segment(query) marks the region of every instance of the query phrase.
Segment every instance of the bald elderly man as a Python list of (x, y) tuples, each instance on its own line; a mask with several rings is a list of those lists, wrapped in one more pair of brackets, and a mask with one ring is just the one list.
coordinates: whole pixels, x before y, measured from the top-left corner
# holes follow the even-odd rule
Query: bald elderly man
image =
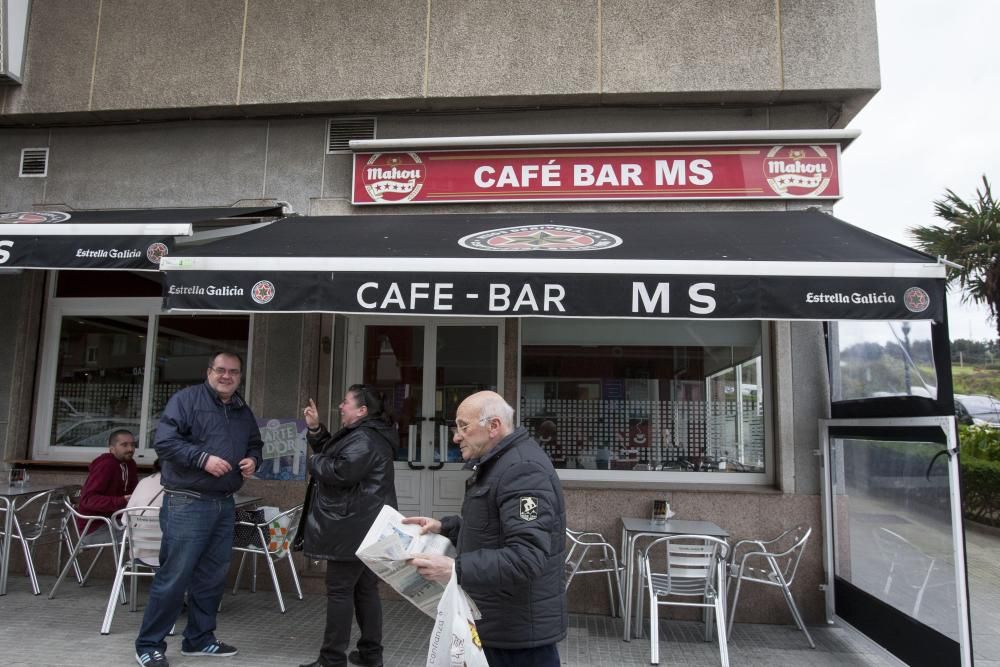
[(497, 393), (485, 391), (468, 396), (458, 407), (453, 438), (473, 476), (468, 480), (461, 516), (449, 516), (439, 521), (428, 517), (409, 517), (403, 522), (420, 525), (423, 531), (444, 534), (457, 548), (457, 558), (419, 553), (411, 562), (424, 578), (447, 583), (454, 568), (459, 583), (479, 607), (483, 619), (476, 624), (490, 667), (556, 667), (560, 664), (557, 643), (565, 637), (567, 625), (564, 564), (565, 506), (559, 479), (548, 456), (523, 427), (513, 427), (514, 409)]

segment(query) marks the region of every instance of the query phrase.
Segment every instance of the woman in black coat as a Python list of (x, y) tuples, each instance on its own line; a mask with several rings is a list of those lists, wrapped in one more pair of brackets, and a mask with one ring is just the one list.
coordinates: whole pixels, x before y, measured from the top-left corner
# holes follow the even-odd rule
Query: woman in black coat
[[(303, 411), (308, 429), (308, 441), (313, 451), (310, 461), (310, 469), (315, 486), (304, 527), (304, 553), (307, 558), (326, 560), (327, 616), (323, 643), (318, 660), (302, 667), (343, 667), (348, 663), (378, 667), (382, 666), (382, 611), (378, 591), (378, 578), (355, 556), (355, 552), (383, 505), (397, 506), (394, 484), (394, 459), (399, 440), (395, 425), (384, 409), (384, 396), (368, 385), (352, 385), (339, 405), (342, 427), (332, 435), (319, 421), (316, 406), (312, 399)], [(361, 634), (356, 650), (347, 655), (353, 614), (357, 619)]]

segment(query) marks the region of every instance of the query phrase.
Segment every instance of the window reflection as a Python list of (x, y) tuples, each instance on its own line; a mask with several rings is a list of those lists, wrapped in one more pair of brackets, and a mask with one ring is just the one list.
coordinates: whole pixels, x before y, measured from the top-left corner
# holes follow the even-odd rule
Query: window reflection
[[(563, 344), (531, 344), (531, 338), (544, 338), (548, 333), (528, 330), (522, 350), (521, 420), (548, 453), (557, 467), (583, 469), (748, 472), (765, 472), (765, 438), (759, 327), (745, 330), (739, 345)], [(649, 331), (635, 333), (631, 324), (602, 334), (626, 343), (651, 335)], [(698, 338), (697, 326), (684, 322), (672, 336), (679, 344)], [(719, 338), (719, 329), (709, 326), (705, 338)]]
[(931, 339), (931, 323), (924, 321), (876, 321), (870, 322), (844, 321), (829, 323), (833, 380), (832, 385), (834, 401), (907, 395), (937, 398), (937, 383)]
[(147, 317), (66, 317), (61, 332), (54, 400), (55, 407), (51, 436), (54, 445), (78, 447), (106, 447), (111, 432), (118, 428), (128, 428), (138, 434), (139, 430), (146, 342)]

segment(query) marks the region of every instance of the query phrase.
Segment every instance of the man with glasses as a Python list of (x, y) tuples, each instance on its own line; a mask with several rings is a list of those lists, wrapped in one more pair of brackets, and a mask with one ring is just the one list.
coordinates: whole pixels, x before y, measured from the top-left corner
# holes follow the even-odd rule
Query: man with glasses
[(472, 473), (467, 485), (461, 515), (438, 520), (426, 517), (407, 518), (403, 522), (420, 525), (423, 531), (443, 534), (455, 544), (458, 554), (455, 559), (440, 555), (417, 554), (411, 562), (426, 579), (447, 582), (453, 574), (483, 614), (476, 626), (490, 667), (559, 667), (560, 661), (556, 644), (566, 636), (567, 620), (564, 561), (565, 507), (560, 482), (548, 456), (523, 427), (513, 427), (514, 409), (497, 393), (486, 391), (471, 395), (457, 409), (453, 439)]
[(262, 440), (253, 412), (237, 392), (242, 376), (242, 358), (234, 352), (220, 352), (211, 356), (205, 383), (180, 390), (169, 399), (158, 426), (154, 446), (162, 464), (161, 479), (165, 490), (159, 519), (163, 532), (159, 567), (154, 578), (136, 645), (136, 661), (145, 667), (167, 667), (165, 639), (178, 616), (187, 590), (188, 619), (181, 647), (182, 655), (213, 657), (236, 655), (238, 649), (215, 638), (216, 617), (231, 559), (235, 513), (233, 496), (261, 463)]

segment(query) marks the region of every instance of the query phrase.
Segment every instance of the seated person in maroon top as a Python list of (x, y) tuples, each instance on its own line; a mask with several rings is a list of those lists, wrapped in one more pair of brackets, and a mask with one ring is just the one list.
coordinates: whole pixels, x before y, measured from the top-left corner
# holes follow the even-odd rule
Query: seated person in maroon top
[[(78, 512), (84, 515), (110, 517), (115, 511), (125, 508), (131, 494), (138, 482), (138, 473), (136, 464), (133, 459), (136, 446), (135, 436), (126, 429), (119, 429), (112, 432), (109, 438), (109, 451), (99, 456), (90, 464), (88, 477), (81, 491)], [(93, 522), (90, 527), (90, 533), (85, 538), (89, 544), (111, 540), (107, 528), (103, 523)], [(77, 521), (78, 528), (83, 529), (85, 522)]]

